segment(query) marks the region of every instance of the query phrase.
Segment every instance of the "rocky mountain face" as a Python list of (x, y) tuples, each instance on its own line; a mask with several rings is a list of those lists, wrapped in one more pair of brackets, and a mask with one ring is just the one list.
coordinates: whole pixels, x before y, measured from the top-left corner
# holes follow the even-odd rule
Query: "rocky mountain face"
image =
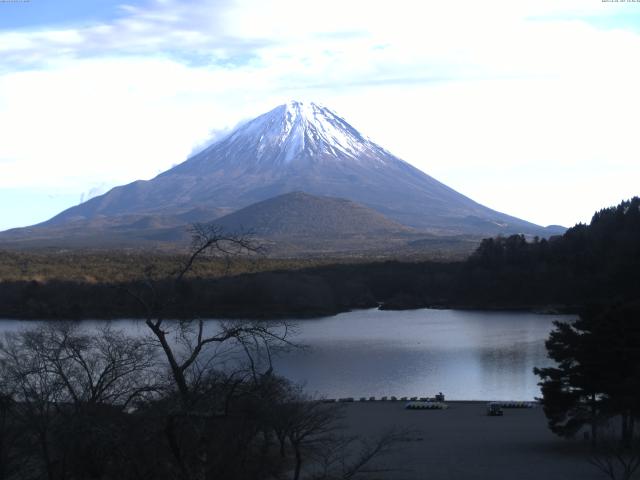
[[(138, 223), (143, 230), (166, 229), (188, 224), (190, 220), (216, 219), (258, 202), (293, 192), (303, 192), (316, 196), (341, 198), (358, 203), (387, 217), (386, 221), (433, 235), (461, 235), (488, 236), (517, 233), (545, 236), (556, 233), (563, 229), (547, 229), (483, 206), (466, 197), (393, 155), (364, 136), (329, 109), (319, 105), (294, 101), (280, 106), (242, 125), (227, 136), (184, 162), (148, 181), (138, 181), (115, 188), (105, 194), (62, 212), (48, 221), (35, 227), (7, 232), (14, 239), (24, 235), (47, 237), (47, 232), (57, 232), (61, 235), (73, 228), (82, 230), (119, 227), (135, 231)], [(282, 231), (295, 230), (295, 226), (281, 226)], [(332, 219), (339, 223), (340, 215), (334, 215)]]

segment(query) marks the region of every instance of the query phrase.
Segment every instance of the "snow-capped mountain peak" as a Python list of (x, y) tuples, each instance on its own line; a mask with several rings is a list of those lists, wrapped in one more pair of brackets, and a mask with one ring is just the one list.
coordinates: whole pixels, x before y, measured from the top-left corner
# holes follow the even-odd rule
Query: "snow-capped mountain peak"
[(227, 137), (211, 147), (217, 150), (226, 149), (244, 153), (242, 157), (253, 156), (257, 163), (266, 162), (280, 164), (289, 164), (293, 162), (313, 162), (325, 161), (329, 158), (340, 161), (361, 162), (365, 159), (380, 158), (380, 153), (388, 153), (362, 135), (344, 120), (329, 109), (313, 102), (303, 102), (294, 100), (279, 106), (239, 127)]
[(49, 222), (58, 225), (81, 218), (87, 219), (127, 215), (193, 215), (194, 211), (227, 213), (276, 196), (298, 191), (313, 195), (344, 198), (366, 206), (402, 224), (436, 234), (451, 235), (460, 233), (487, 236), (499, 233), (522, 232), (545, 236), (545, 229), (484, 207), (394, 156), (365, 137), (330, 109), (315, 103), (291, 101), (241, 125), (227, 136), (180, 164), (148, 181), (140, 181), (114, 188), (110, 192), (61, 213)]

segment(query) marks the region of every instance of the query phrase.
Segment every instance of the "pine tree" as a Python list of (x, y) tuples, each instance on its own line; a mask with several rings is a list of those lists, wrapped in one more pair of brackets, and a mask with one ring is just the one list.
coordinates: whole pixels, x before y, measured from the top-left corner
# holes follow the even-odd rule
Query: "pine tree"
[(624, 444), (629, 444), (633, 437), (634, 419), (640, 415), (640, 309), (638, 305), (627, 304), (623, 306), (606, 310), (591, 310), (583, 313), (577, 321), (570, 323), (556, 322), (556, 326), (546, 343), (548, 354), (556, 363), (555, 367), (533, 369), (541, 377), (542, 402), (551, 430), (560, 436), (571, 437), (586, 426), (591, 426), (592, 440), (596, 442), (598, 425), (613, 417), (621, 417), (621, 438)]

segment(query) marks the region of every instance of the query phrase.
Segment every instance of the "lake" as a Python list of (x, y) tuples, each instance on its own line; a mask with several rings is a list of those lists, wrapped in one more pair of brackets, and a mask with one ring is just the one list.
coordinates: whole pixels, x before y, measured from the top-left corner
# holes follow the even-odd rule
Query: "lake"
[[(442, 391), (449, 400), (531, 400), (540, 395), (536, 377), (531, 370), (536, 366), (546, 366), (552, 363), (547, 357), (544, 342), (553, 326), (553, 320), (570, 321), (574, 316), (558, 315), (545, 315), (517, 312), (491, 312), (423, 309), (404, 311), (381, 311), (373, 309), (348, 312), (330, 317), (297, 321), (297, 334), (294, 340), (310, 348), (286, 353), (275, 359), (276, 371), (297, 382), (302, 382), (309, 393), (329, 397), (432, 396)], [(146, 330), (140, 321), (120, 320), (111, 323), (134, 333)], [(7, 331), (29, 326), (28, 322), (5, 320), (0, 323), (0, 331)], [(86, 325), (101, 323), (92, 321)]]

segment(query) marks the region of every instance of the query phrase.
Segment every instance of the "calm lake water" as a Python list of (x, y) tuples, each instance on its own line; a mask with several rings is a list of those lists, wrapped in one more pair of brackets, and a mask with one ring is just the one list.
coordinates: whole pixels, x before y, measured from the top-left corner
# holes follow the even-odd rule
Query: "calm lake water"
[[(295, 341), (310, 348), (285, 353), (275, 360), (276, 371), (295, 381), (303, 383), (307, 392), (328, 397), (432, 396), (441, 391), (448, 399), (469, 400), (531, 400), (540, 395), (536, 377), (532, 372), (533, 367), (550, 365), (544, 345), (554, 320), (570, 321), (572, 316), (548, 315), (514, 312), (489, 312), (425, 309), (406, 311), (381, 311), (373, 309), (350, 312), (324, 318), (298, 321)], [(125, 328), (133, 333), (145, 332), (145, 328), (140, 321), (120, 320), (112, 323), (115, 327)], [(28, 327), (28, 322), (5, 320), (0, 322), (0, 332)], [(89, 326), (101, 322), (83, 322)]]

